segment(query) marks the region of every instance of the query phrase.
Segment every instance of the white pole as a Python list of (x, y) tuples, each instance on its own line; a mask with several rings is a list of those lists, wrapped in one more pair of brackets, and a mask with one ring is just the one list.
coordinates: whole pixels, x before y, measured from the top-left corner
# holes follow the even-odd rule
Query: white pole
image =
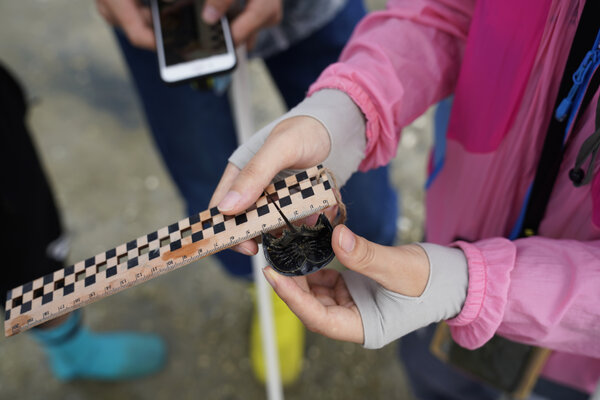
[[(267, 400), (283, 400), (283, 391), (279, 367), (276, 335), (274, 327), (272, 304), (269, 287), (261, 269), (268, 264), (263, 255), (261, 246), (257, 255), (252, 257), (253, 275), (255, 283), (259, 318), (262, 335), (262, 341), (263, 355), (266, 367), (266, 380)], [(247, 62), (246, 48), (243, 46), (237, 49), (237, 66), (232, 79), (231, 99), (237, 133), (238, 143), (242, 143), (250, 137), (254, 132), (249, 85), (249, 76)]]

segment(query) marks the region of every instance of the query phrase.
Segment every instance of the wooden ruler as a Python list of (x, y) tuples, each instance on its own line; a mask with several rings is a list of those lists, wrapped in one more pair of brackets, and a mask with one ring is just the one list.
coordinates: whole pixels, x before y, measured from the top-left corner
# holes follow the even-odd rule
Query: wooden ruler
[[(11, 336), (81, 307), (126, 289), (257, 236), (265, 232), (281, 227), (286, 223), (264, 194), (254, 205), (243, 213), (233, 216), (224, 216), (214, 207), (67, 267), (63, 268), (13, 289), (7, 293), (5, 321), (5, 335)], [(268, 186), (265, 190), (273, 201), (277, 201), (281, 209), (289, 220), (294, 221), (336, 204), (335, 196), (327, 175), (323, 173), (322, 167), (318, 166), (289, 177)]]

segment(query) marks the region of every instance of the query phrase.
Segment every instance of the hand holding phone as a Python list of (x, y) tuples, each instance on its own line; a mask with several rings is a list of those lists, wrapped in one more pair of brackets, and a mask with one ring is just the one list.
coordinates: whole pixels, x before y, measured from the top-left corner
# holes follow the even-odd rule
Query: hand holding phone
[[(243, 10), (236, 14), (231, 23), (231, 31), (234, 43), (237, 46), (245, 44), (251, 49), (258, 33), (261, 29), (279, 24), (283, 17), (283, 9), (282, 0), (246, 0), (243, 5)], [(206, 0), (203, 11), (203, 15), (204, 21), (210, 24), (215, 22), (227, 13), (232, 11), (232, 6), (238, 6), (240, 2), (237, 0)]]
[(236, 63), (235, 51), (227, 19), (222, 16), (217, 23), (210, 25), (204, 22), (202, 15), (204, 7), (204, 0), (151, 0), (151, 6), (158, 59), (161, 78), (167, 83), (178, 83), (202, 77), (224, 73), (232, 70)]
[(123, 30), (131, 44), (138, 47), (150, 50), (154, 50), (156, 46), (154, 34), (152, 26), (152, 20), (149, 6), (137, 0), (96, 0), (96, 4), (98, 11), (108, 23)]

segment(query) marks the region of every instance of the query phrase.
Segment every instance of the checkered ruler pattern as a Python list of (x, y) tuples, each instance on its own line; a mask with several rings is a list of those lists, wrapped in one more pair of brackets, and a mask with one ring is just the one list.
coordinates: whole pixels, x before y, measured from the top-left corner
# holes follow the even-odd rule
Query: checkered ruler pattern
[(214, 207), (67, 267), (26, 283), (8, 292), (5, 310), (5, 335), (10, 336), (85, 305), (178, 268), (198, 259), (225, 249), (266, 232), (280, 227), (286, 224), (270, 201), (276, 201), (287, 218), (293, 222), (337, 203), (328, 176), (322, 172), (322, 167), (318, 166), (289, 177), (268, 186), (265, 190), (270, 196), (269, 201), (264, 195), (246, 212), (233, 216), (224, 216)]

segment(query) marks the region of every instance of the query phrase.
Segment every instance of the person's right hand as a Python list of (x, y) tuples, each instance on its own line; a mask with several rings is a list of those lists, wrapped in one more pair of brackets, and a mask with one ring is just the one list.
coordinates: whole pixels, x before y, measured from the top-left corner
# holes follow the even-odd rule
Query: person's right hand
[[(244, 8), (231, 22), (231, 32), (235, 45), (247, 44), (248, 48), (252, 48), (255, 41), (256, 36), (261, 29), (278, 24), (281, 20), (283, 16), (283, 9), (282, 0), (247, 0)], [(209, 24), (215, 24), (232, 6), (235, 0), (206, 0), (202, 15), (205, 22)]]
[(149, 7), (142, 6), (138, 0), (96, 0), (97, 9), (107, 22), (116, 27), (120, 27), (125, 33), (132, 45), (142, 48), (152, 50), (156, 49), (156, 44), (152, 26), (151, 13)]
[[(241, 170), (231, 163), (227, 166), (210, 202), (210, 207), (217, 206), (222, 213), (228, 215), (233, 215), (243, 212), (253, 204), (261, 195), (264, 189), (280, 171), (290, 168), (297, 169), (305, 169), (319, 164), (327, 158), (330, 150), (330, 142), (329, 135), (325, 127), (314, 118), (305, 116), (297, 116), (283, 120), (274, 127), (267, 138), (254, 157)], [(257, 244), (251, 240), (237, 245), (233, 249), (248, 255), (257, 253)]]

